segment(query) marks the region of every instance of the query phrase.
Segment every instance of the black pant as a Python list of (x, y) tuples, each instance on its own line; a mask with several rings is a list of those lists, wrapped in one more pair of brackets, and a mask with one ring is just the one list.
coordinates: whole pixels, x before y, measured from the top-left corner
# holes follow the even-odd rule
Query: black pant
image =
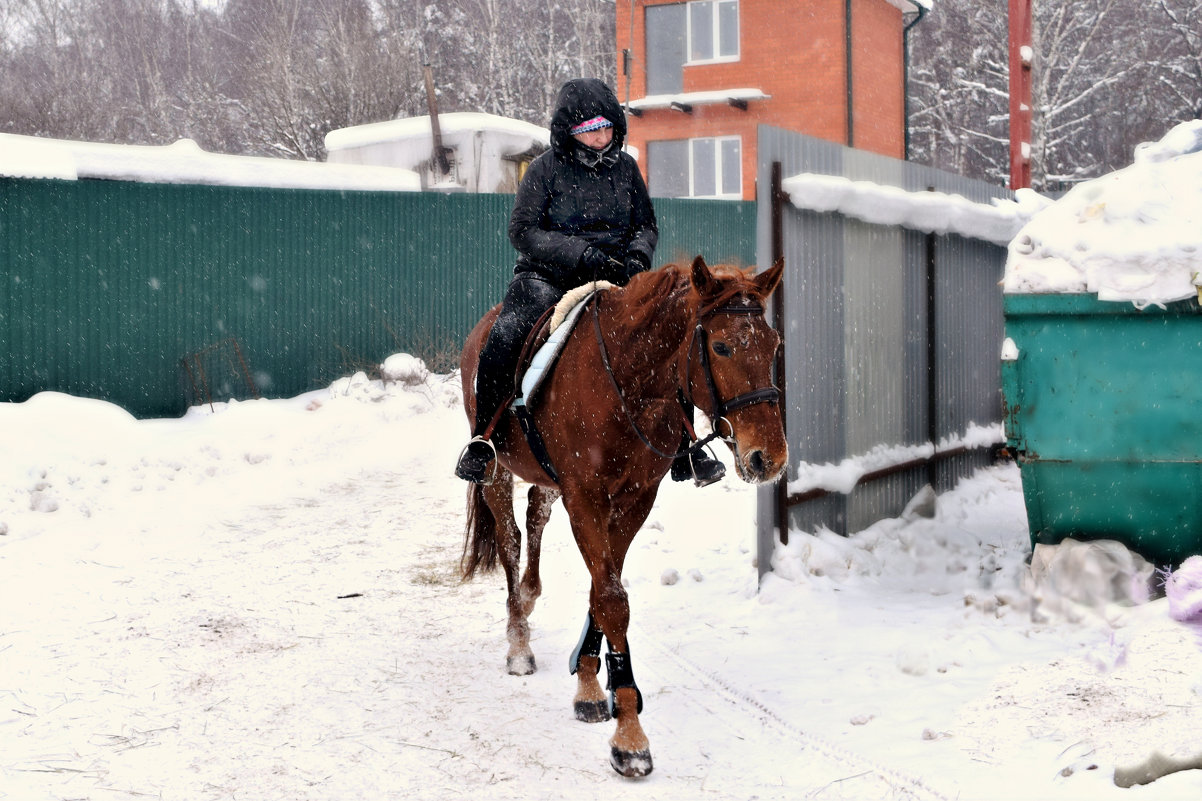
[(472, 436), (481, 436), (501, 405), (513, 394), (516, 386), (516, 374), (522, 346), (541, 315), (561, 298), (564, 292), (542, 279), (526, 275), (517, 275), (511, 282), (504, 297), (499, 315), (481, 352), (476, 381), (476, 418)]

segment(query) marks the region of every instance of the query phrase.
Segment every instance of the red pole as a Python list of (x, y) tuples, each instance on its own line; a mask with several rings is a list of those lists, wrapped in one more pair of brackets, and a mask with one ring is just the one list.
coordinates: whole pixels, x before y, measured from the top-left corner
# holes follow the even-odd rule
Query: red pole
[(1031, 72), (1033, 56), (1032, 35), (1032, 0), (1009, 0), (1009, 52), (1010, 188), (1015, 189), (1030, 187), (1031, 183), (1030, 171), (1032, 118), (1032, 89)]

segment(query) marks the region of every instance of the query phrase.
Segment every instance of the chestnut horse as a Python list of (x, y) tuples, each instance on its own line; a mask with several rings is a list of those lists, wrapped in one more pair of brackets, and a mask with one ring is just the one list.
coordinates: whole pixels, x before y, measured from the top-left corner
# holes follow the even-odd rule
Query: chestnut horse
[[(649, 742), (637, 718), (643, 702), (633, 677), (627, 635), (630, 610), (620, 576), (628, 548), (650, 512), (660, 484), (672, 464), (685, 422), (680, 398), (690, 400), (714, 422), (713, 430), (732, 448), (736, 470), (743, 480), (757, 484), (775, 479), (786, 464), (787, 447), (771, 371), (780, 337), (763, 317), (765, 300), (781, 281), (782, 261), (758, 276), (729, 266), (710, 269), (699, 256), (690, 267), (671, 265), (634, 276), (626, 287), (598, 292), (565, 343), (557, 365), (530, 408), (559, 481), (558, 486), (540, 466), (511, 411), (503, 415), (492, 436), (500, 461), (492, 484), (470, 486), (462, 568), (464, 580), (501, 562), (508, 584), (508, 671), (521, 676), (537, 669), (529, 643), (528, 617), (541, 590), (538, 563), (542, 532), (555, 499), (562, 498), (575, 540), (591, 576), (590, 607), (581, 641), (569, 661), (569, 670), (577, 675), (576, 718), (590, 723), (616, 717), (616, 730), (610, 742), (612, 767), (624, 776), (644, 776), (652, 770)], [(498, 310), (493, 308), (475, 327), (464, 346), (461, 363), (467, 420), (474, 419), (474, 383), (479, 353)], [(514, 516), (513, 489), (514, 475), (530, 483), (527, 510), (527, 567), (519, 582), (521, 535)], [(598, 680), (602, 634), (610, 645), (606, 660), (609, 695), (604, 694)]]

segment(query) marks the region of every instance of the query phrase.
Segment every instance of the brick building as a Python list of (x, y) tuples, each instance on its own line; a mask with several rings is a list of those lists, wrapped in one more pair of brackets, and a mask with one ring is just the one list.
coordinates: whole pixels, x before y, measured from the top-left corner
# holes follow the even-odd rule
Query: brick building
[(629, 111), (629, 144), (639, 149), (641, 164), (653, 196), (751, 199), (755, 197), (756, 126), (770, 124), (896, 158), (905, 157), (904, 31), (929, 2), (918, 0), (617, 0), (618, 96)]

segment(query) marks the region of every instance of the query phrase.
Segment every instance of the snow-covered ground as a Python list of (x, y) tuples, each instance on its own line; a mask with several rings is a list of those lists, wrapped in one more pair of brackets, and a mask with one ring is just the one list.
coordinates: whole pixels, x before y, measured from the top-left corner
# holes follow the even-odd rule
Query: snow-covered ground
[[(979, 473), (936, 501), (933, 515), (885, 521), (847, 539), (794, 531), (761, 586), (754, 562), (754, 489), (733, 477), (706, 489), (667, 483), (626, 565), (633, 612), (631, 643), (656, 770), (643, 781), (622, 780), (607, 765), (612, 725), (575, 722), (567, 660), (586, 610), (586, 575), (559, 507), (544, 539), (544, 594), (531, 620), (539, 672), (522, 679), (505, 674), (504, 589), (499, 573), (462, 585), (457, 576), (466, 490), (451, 470), (466, 431), (456, 378), (405, 370), (405, 357), (392, 361), (393, 382), (356, 377), (301, 397), (196, 409), (180, 420), (137, 421), (109, 404), (49, 393), (0, 411), (0, 798), (7, 799), (602, 799), (956, 798), (961, 799), (1196, 799), (1202, 796), (1202, 771), (1187, 770), (1129, 790), (1115, 786), (1114, 771), (1161, 751), (1179, 758), (1197, 754), (1202, 662), (1193, 633), (1170, 617), (1167, 600), (1076, 606), (1046, 586), (1035, 601), (1025, 563), (1029, 548), (1017, 469), (1007, 464)], [(1075, 585), (1111, 590), (1117, 582), (1076, 572)], [(1061, 590), (1069, 572), (1049, 570)], [(1118, 596), (1140, 594), (1120, 579)]]

